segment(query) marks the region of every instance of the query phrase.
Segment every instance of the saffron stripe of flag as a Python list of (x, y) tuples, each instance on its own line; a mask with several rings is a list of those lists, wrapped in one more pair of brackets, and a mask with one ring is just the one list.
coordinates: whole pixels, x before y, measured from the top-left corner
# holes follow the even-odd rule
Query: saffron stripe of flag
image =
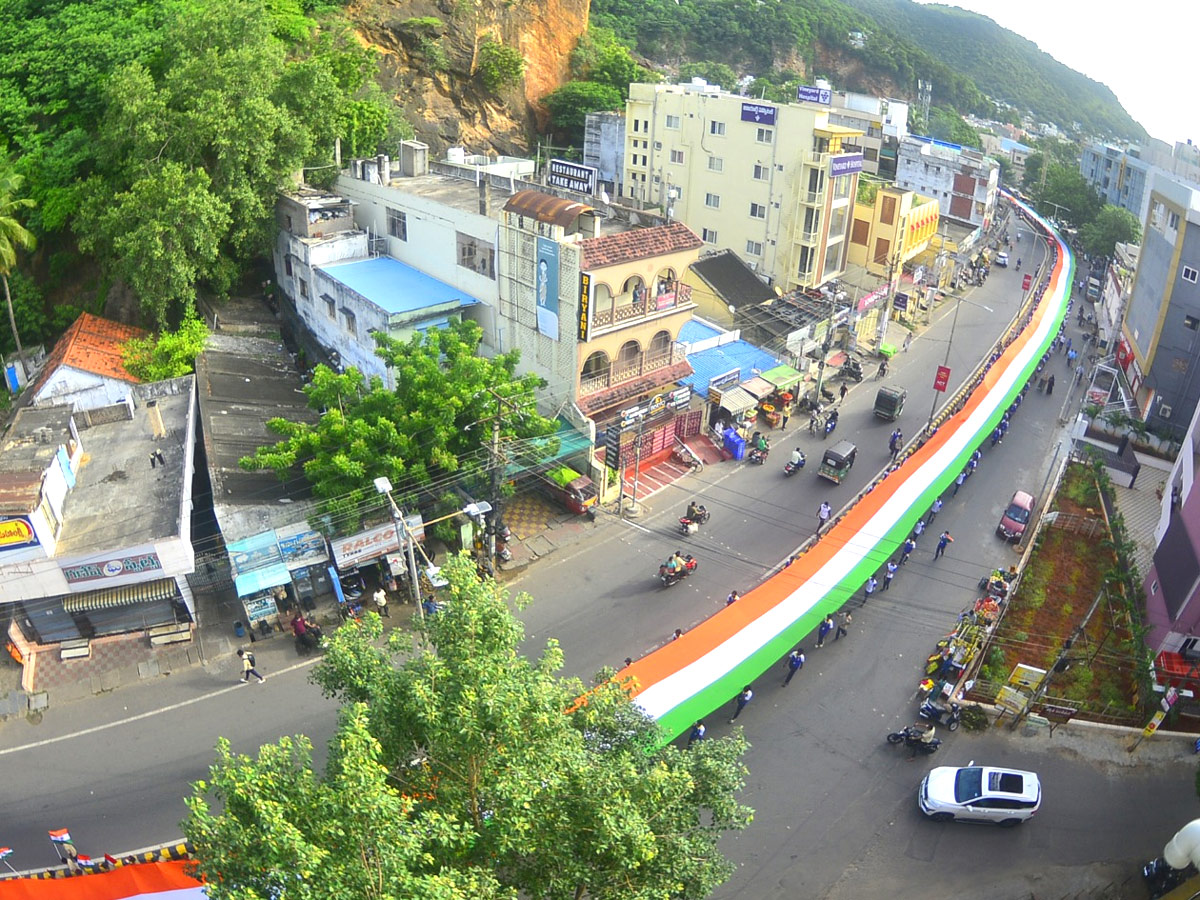
[(115, 866), (119, 863), (117, 859), (111, 855), (106, 853), (104, 856), (105, 861), (111, 865)]
[(64, 829), (53, 830), (48, 832), (50, 841), (58, 843), (67, 843), (71, 841), (69, 830), (64, 828)]

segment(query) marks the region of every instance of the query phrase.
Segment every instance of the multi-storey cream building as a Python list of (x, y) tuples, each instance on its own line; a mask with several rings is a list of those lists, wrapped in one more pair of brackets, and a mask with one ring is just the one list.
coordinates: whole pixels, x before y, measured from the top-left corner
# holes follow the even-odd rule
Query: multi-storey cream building
[(864, 165), (861, 152), (847, 152), (843, 146), (864, 136), (860, 130), (829, 124), (829, 108), (813, 103), (772, 104), (732, 94), (702, 82), (676, 85), (632, 83), (626, 109), (624, 180), (626, 198), (667, 210), (670, 218), (684, 222), (709, 245), (737, 252), (754, 270), (784, 290), (817, 286), (840, 276), (845, 270), (859, 173)]

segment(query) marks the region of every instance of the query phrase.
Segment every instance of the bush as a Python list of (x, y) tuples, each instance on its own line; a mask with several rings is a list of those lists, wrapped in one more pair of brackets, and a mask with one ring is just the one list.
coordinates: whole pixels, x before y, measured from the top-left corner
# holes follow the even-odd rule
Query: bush
[(516, 83), (522, 76), (524, 69), (524, 61), (520, 52), (513, 48), (507, 47), (486, 36), (479, 48), (477, 59), (477, 72), (486, 87), (493, 92), (506, 85)]
[(549, 109), (556, 129), (582, 140), (586, 116), (588, 112), (623, 110), (624, 101), (619, 91), (609, 86), (587, 81), (573, 81), (565, 84), (547, 96), (544, 101)]
[(990, 724), (990, 720), (988, 715), (982, 707), (974, 705), (968, 705), (963, 708), (961, 712), (961, 726), (968, 731), (975, 732), (986, 730)]

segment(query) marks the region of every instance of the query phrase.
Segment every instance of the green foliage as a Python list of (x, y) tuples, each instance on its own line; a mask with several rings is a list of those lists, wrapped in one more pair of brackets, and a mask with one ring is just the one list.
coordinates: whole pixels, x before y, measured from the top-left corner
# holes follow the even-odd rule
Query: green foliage
[(433, 37), (422, 37), (417, 44), (417, 49), (431, 70), (438, 72), (446, 72), (449, 68), (449, 59), (439, 38)]
[(550, 111), (555, 130), (565, 133), (578, 141), (582, 140), (587, 113), (623, 109), (623, 96), (616, 88), (587, 81), (571, 81), (552, 92), (543, 100)]
[(1087, 254), (1110, 257), (1114, 254), (1116, 243), (1141, 243), (1141, 226), (1137, 217), (1124, 208), (1105, 203), (1098, 215), (1090, 222), (1084, 224), (1079, 232), (1081, 245)]
[[(46, 311), (42, 293), (33, 279), (18, 271), (14, 271), (7, 278), (17, 331), (24, 346), (32, 346), (49, 339), (56, 333), (51, 326), (51, 321)], [(15, 351), (16, 347), (10, 329), (6, 327), (0, 327), (0, 354), (7, 354)]]
[(129, 373), (144, 382), (152, 382), (184, 376), (194, 371), (196, 358), (203, 349), (209, 335), (209, 331), (203, 319), (193, 316), (184, 320), (176, 331), (164, 331), (157, 335), (131, 339), (122, 346), (122, 363)]
[(978, 131), (964, 120), (961, 115), (951, 109), (940, 107), (932, 107), (930, 111), (929, 120), (926, 124), (926, 133), (933, 138), (975, 148), (982, 148), (982, 142)]
[(856, 199), (856, 202), (872, 206), (875, 203), (880, 186), (880, 183), (868, 177), (859, 177)]
[(482, 330), (474, 322), (465, 321), (399, 341), (377, 332), (377, 354), (391, 368), (396, 388), (389, 391), (379, 378), (366, 379), (355, 367), (340, 375), (319, 365), (306, 391), (310, 408), (322, 413), (315, 425), (271, 419), (267, 426), (284, 440), (241, 460), (244, 469), (273, 469), (285, 478), (300, 463), (335, 531), (352, 533), (382, 502), (373, 485), (374, 478), (386, 475), (403, 498), (428, 487), (437, 476), (456, 474), (480, 476), (488, 462), (484, 446), (491, 438), (490, 428), (484, 425), (497, 411), (495, 392), (517, 406), (519, 412), (504, 411), (501, 438), (535, 438), (554, 433), (556, 423), (535, 413), (534, 391), (544, 383), (534, 375), (516, 376), (517, 352), (487, 358), (477, 355)]
[(722, 834), (746, 827), (753, 813), (736, 800), (747, 773), (741, 759), (747, 745), (741, 736), (703, 741), (690, 750), (665, 745), (656, 725), (631, 704), (620, 686), (605, 678), (592, 688), (555, 674), (564, 666), (562, 650), (551, 640), (536, 661), (520, 654), (525, 631), (511, 612), (505, 590), (492, 580), (480, 581), (468, 556), (450, 557), (442, 573), (448, 580), (443, 611), (424, 620), (420, 644), (397, 632), (380, 648), (381, 621), (372, 613), (361, 628), (340, 628), (313, 678), (351, 711), (365, 710), (363, 731), (379, 748), (374, 757), (403, 796), (416, 798), (411, 814), (439, 821), (458, 841), (428, 841), (429, 865), (438, 872), (491, 871), (503, 887), (532, 898), (581, 897), (608, 898), (705, 897), (733, 871), (717, 847)]
[(1097, 192), (1083, 177), (1076, 166), (1071, 166), (1051, 161), (1046, 168), (1044, 182), (1031, 188), (1032, 197), (1038, 209), (1043, 215), (1062, 219), (1078, 229), (1096, 219), (1104, 206)]
[(960, 721), (963, 728), (970, 732), (978, 732), (986, 730), (990, 725), (989, 715), (979, 705), (969, 704), (962, 708)]
[(524, 60), (519, 50), (504, 46), (488, 36), (480, 44), (477, 57), (477, 72), (488, 89), (494, 91), (519, 81), (524, 71)]
[(422, 31), (436, 30), (442, 28), (444, 24), (442, 20), (434, 16), (426, 16), (422, 17), (414, 17), (406, 19), (399, 23), (396, 27), (401, 30)]
[(635, 82), (658, 81), (659, 75), (639, 65), (634, 59), (628, 47), (618, 39), (611, 30), (592, 26), (579, 40), (571, 56), (571, 72), (575, 80), (592, 82), (612, 88), (618, 91), (622, 100), (628, 97), (629, 84)]

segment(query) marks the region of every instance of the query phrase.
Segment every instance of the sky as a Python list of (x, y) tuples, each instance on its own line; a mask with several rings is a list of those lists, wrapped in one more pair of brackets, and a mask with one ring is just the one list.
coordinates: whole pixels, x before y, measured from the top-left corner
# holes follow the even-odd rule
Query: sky
[(1192, 0), (1140, 0), (1135, 4), (1113, 5), (1075, 0), (942, 0), (940, 2), (988, 16), (1000, 25), (1028, 39), (1062, 63), (1109, 87), (1130, 115), (1154, 137), (1172, 143), (1189, 139), (1200, 144), (1200, 105), (1195, 98), (1200, 46), (1196, 42), (1196, 26), (1200, 24), (1200, 7)]

